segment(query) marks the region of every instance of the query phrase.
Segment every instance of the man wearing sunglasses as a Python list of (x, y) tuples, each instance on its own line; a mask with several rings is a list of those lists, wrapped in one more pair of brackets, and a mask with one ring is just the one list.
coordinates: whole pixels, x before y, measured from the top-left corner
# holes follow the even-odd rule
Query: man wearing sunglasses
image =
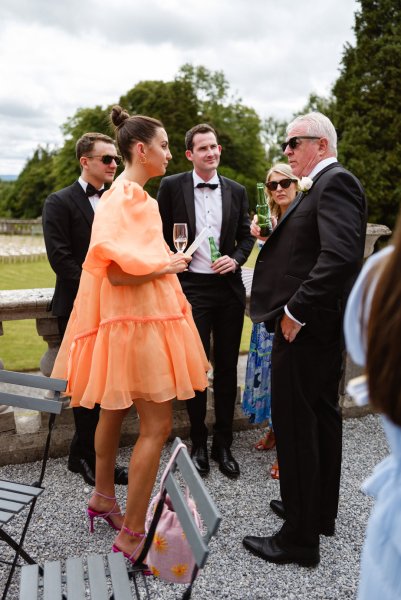
[(248, 550), (267, 561), (278, 563), (297, 563), (304, 566), (313, 566), (319, 562), (319, 535), (334, 536), (338, 505), (341, 463), (342, 425), (338, 401), (338, 390), (342, 367), (342, 320), (346, 299), (362, 263), (366, 226), (366, 204), (364, 192), (358, 179), (337, 162), (337, 137), (333, 124), (321, 113), (309, 113), (296, 119), (287, 126), (287, 138), (282, 147), (295, 176), (312, 178), (312, 187), (297, 196), (260, 251), (255, 268), (251, 297), (251, 317), (254, 322), (264, 322), (268, 330), (275, 333), (272, 352), (272, 413), (280, 470), (281, 500), (271, 500), (270, 507), (285, 522), (277, 534), (267, 537), (246, 536), (242, 542)]
[[(87, 133), (80, 138), (76, 144), (76, 154), (81, 170), (81, 176), (72, 185), (52, 194), (46, 199), (43, 210), (42, 221), (47, 254), (52, 268), (56, 274), (56, 286), (50, 309), (58, 321), (59, 334), (63, 337), (78, 289), (83, 263), (88, 249), (95, 210), (106, 184), (111, 184), (121, 159), (117, 154), (114, 142), (111, 137), (98, 133)], [(95, 485), (95, 461), (94, 438), (99, 416), (99, 405), (95, 404), (95, 409), (73, 408), (75, 431), (70, 448), (68, 463), (68, 470), (80, 474), (89, 485)], [(128, 478), (127, 469), (116, 467), (115, 474), (115, 483), (127, 484)]]

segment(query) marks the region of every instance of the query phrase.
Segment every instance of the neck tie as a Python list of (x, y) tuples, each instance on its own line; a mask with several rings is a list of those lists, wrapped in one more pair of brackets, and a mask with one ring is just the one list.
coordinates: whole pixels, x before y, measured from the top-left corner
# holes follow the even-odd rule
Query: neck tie
[(96, 189), (92, 184), (88, 183), (86, 190), (86, 194), (88, 198), (94, 196), (94, 195), (98, 195), (99, 197), (100, 198), (105, 191), (105, 189), (104, 188), (100, 190)]
[(201, 182), (203, 183), (198, 183), (196, 187), (199, 188), (205, 188), (207, 187), (211, 189), (211, 190), (215, 190), (218, 186), (218, 184), (205, 183)]

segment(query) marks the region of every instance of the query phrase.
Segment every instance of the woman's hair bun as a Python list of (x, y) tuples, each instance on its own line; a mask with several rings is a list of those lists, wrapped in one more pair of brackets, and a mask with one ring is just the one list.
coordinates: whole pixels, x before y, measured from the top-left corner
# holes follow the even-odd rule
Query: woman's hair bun
[(129, 113), (120, 106), (119, 105), (115, 105), (112, 109), (111, 114), (111, 120), (115, 127), (118, 128), (130, 117)]

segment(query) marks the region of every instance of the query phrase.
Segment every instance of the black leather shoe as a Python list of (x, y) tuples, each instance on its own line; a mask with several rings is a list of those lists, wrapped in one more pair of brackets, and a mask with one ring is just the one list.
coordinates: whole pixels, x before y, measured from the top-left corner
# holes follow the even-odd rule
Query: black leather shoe
[(116, 466), (114, 472), (114, 483), (116, 484), (123, 485), (127, 485), (128, 483), (128, 469), (127, 469), (123, 467)]
[(211, 452), (211, 456), (219, 465), (219, 469), (222, 473), (228, 477), (232, 478), (236, 478), (240, 475), (240, 471), (239, 466), (237, 462), (234, 458), (229, 448), (218, 447), (212, 448)]
[(319, 548), (299, 547), (292, 547), (291, 550), (286, 550), (279, 545), (279, 535), (275, 535), (270, 537), (264, 537), (246, 536), (243, 540), (243, 545), (253, 554), (269, 562), (280, 564), (296, 563), (302, 566), (312, 567), (317, 565), (320, 561)]
[[(319, 529), (319, 534), (330, 537), (335, 535), (335, 520), (331, 521), (328, 521), (320, 524)], [(279, 518), (286, 519), (285, 509), (282, 501), (278, 500), (273, 500), (269, 503), (272, 510)]]
[(285, 520), (286, 518), (284, 506), (282, 501), (278, 500), (273, 500), (270, 502), (270, 506), (273, 512), (280, 518)]
[(191, 459), (195, 467), (200, 475), (203, 476), (208, 474), (210, 470), (208, 455), (206, 446), (193, 446), (191, 452)]
[(86, 459), (82, 458), (73, 457), (69, 457), (68, 462), (68, 470), (72, 472), (81, 474), (84, 480), (88, 485), (95, 486), (95, 471)]

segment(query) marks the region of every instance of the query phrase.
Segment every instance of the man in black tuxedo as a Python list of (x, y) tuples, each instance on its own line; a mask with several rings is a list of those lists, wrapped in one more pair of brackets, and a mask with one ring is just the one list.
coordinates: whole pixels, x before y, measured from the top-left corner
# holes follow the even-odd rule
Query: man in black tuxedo
[[(205, 239), (193, 255), (188, 271), (179, 275), (184, 292), (192, 306), (193, 315), (207, 355), (209, 357), (211, 335), (213, 336), (215, 425), (213, 429), (212, 458), (218, 462), (220, 470), (229, 477), (237, 478), (240, 472), (238, 464), (231, 453), (233, 416), (237, 389), (237, 365), (245, 308), (245, 290), (242, 282), (240, 266), (245, 262), (252, 249), (254, 241), (250, 234), (247, 193), (243, 186), (217, 174), (217, 168), (220, 161), (221, 147), (218, 143), (216, 133), (210, 125), (200, 124), (188, 131), (185, 136), (186, 156), (193, 164), (194, 171), (169, 176), (162, 180), (158, 195), (159, 208), (163, 223), (164, 237), (173, 251), (173, 223), (188, 223), (188, 244), (192, 243), (203, 228), (207, 228), (209, 238), (213, 237), (222, 256), (212, 263), (208, 238)], [(191, 456), (194, 464), (200, 474), (204, 475), (209, 472), (207, 445), (208, 430), (205, 424), (207, 393), (205, 389), (186, 403), (191, 425), (190, 434), (192, 445)]]
[[(87, 133), (79, 139), (76, 145), (76, 155), (81, 167), (81, 175), (77, 181), (70, 186), (52, 194), (46, 199), (43, 210), (42, 221), (47, 254), (50, 263), (57, 276), (55, 290), (51, 306), (52, 314), (57, 316), (60, 335), (64, 334), (78, 289), (82, 268), (89, 245), (95, 208), (104, 190), (104, 183), (112, 183), (120, 158), (117, 154), (113, 140), (108, 136), (98, 133)], [(81, 474), (89, 485), (95, 485), (95, 461), (94, 438), (99, 416), (99, 404), (93, 410), (80, 407), (73, 408), (76, 431), (71, 443), (68, 464), (69, 470)], [(115, 467), (115, 483), (127, 484), (128, 480), (127, 468)]]
[(268, 330), (275, 333), (272, 352), (272, 417), (276, 438), (280, 477), (281, 500), (272, 500), (271, 509), (285, 521), (278, 534), (268, 537), (247, 536), (244, 540), (245, 547), (267, 561), (278, 563), (296, 563), (311, 567), (319, 562), (319, 535), (334, 536), (338, 505), (341, 463), (342, 424), (338, 401), (338, 390), (342, 367), (342, 318), (346, 299), (362, 263), (366, 226), (366, 203), (363, 189), (355, 176), (343, 168), (336, 160), (336, 132), (330, 120), (320, 113), (309, 113), (294, 120), (287, 128), (287, 137), (283, 150), (295, 175), (307, 178), (300, 182), (305, 191), (298, 195), (260, 251), (255, 268), (251, 297), (251, 317), (254, 322), (264, 322)]

